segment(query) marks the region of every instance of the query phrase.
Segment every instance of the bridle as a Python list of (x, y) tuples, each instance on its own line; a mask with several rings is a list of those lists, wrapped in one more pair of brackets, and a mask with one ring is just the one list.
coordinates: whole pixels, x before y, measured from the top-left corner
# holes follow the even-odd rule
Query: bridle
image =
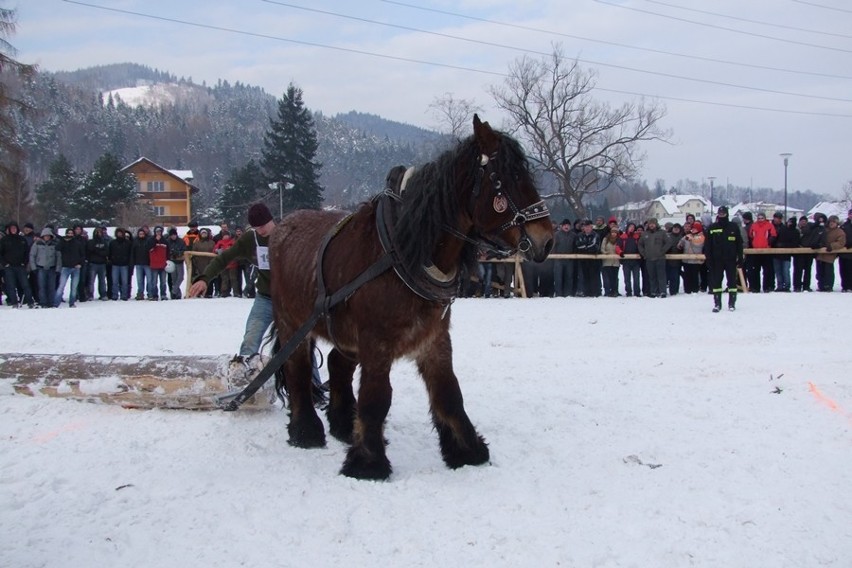
[[(492, 205), (496, 213), (502, 213), (509, 208), (513, 214), (512, 218), (496, 229), (492, 234), (499, 234), (517, 225), (522, 235), (518, 242), (517, 251), (526, 252), (532, 247), (532, 242), (525, 229), (526, 223), (547, 217), (549, 213), (547, 206), (543, 200), (531, 204), (523, 208), (519, 208), (509, 193), (502, 192), (502, 183), (492, 164), (497, 160), (497, 151), (489, 155), (481, 154), (478, 162), (473, 190), (472, 189), (470, 210), (473, 211), (482, 191), (486, 176), (495, 192)], [(479, 239), (475, 239), (463, 234), (455, 228), (447, 226), (446, 228), (452, 235), (465, 241), (508, 257), (516, 252), (505, 247), (484, 235), (479, 234)]]

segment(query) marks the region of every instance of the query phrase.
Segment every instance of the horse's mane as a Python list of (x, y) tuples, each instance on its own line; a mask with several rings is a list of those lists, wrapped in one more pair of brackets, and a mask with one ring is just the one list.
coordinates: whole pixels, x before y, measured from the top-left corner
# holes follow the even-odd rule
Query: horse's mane
[[(424, 266), (431, 264), (431, 258), (445, 226), (454, 226), (461, 206), (465, 205), (468, 193), (464, 189), (471, 189), (475, 183), (481, 152), (474, 136), (470, 136), (451, 149), (443, 153), (435, 160), (417, 168), (402, 193), (403, 205), (396, 228), (396, 238), (403, 261), (412, 273)], [(519, 176), (530, 176), (528, 163), (520, 144), (510, 136), (500, 133), (499, 154), (490, 164), (501, 180), (515, 179)], [(461, 265), (470, 268), (475, 266), (477, 250), (472, 243), (466, 243), (462, 252)]]

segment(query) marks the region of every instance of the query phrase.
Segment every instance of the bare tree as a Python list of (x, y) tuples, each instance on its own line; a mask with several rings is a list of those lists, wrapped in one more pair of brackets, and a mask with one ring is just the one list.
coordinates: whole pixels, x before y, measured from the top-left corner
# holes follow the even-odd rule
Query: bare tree
[(531, 158), (541, 170), (551, 173), (559, 183), (559, 192), (543, 195), (547, 199), (564, 198), (577, 215), (586, 216), (585, 196), (603, 191), (620, 180), (629, 180), (639, 173), (644, 156), (638, 142), (656, 140), (667, 141), (671, 133), (657, 126), (667, 111), (659, 102), (626, 103), (617, 109), (592, 98), (597, 76), (595, 71), (581, 68), (576, 60), (567, 60), (559, 45), (554, 45), (552, 54), (537, 60), (526, 56), (510, 64), (509, 75), (502, 86), (492, 87), (490, 91), (498, 106), (509, 114), (511, 127), (525, 144)]
[(27, 199), (29, 194), (26, 188), (26, 178), (24, 164), (24, 152), (17, 138), (17, 118), (14, 114), (27, 110), (27, 105), (10, 92), (8, 79), (13, 75), (22, 78), (30, 77), (36, 71), (33, 66), (22, 64), (11, 57), (17, 52), (6, 39), (14, 33), (16, 11), (0, 7), (0, 215), (20, 215), (23, 207), (28, 207)]
[(435, 98), (429, 106), (434, 118), (439, 122), (438, 131), (448, 132), (455, 140), (459, 141), (467, 135), (472, 123), (472, 115), (483, 110), (472, 100), (455, 98), (453, 93), (447, 92), (441, 96)]

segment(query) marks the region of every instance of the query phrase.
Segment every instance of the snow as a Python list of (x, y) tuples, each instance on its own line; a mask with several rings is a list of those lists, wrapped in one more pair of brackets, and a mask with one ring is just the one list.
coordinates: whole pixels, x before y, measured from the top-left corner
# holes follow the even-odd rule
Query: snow
[[(453, 306), (454, 359), (469, 416), (490, 445), (491, 465), (450, 470), (442, 463), (424, 389), (410, 362), (398, 362), (391, 373), (395, 395), (385, 431), (394, 472), (388, 482), (364, 482), (338, 475), (346, 447), (329, 436), (326, 449), (304, 450), (287, 446), (286, 415), (280, 410), (260, 412), (137, 411), (112, 406), (14, 395), (4, 385), (0, 417), (0, 543), (4, 567), (62, 566), (426, 566), (847, 567), (852, 554), (852, 392), (842, 320), (849, 319), (849, 294), (741, 294), (738, 312), (713, 314), (707, 295), (666, 298), (459, 300)], [(159, 302), (94, 302), (53, 310), (0, 310), (4, 352), (128, 355), (187, 354), (218, 355), (235, 353), (251, 301), (232, 298)]]

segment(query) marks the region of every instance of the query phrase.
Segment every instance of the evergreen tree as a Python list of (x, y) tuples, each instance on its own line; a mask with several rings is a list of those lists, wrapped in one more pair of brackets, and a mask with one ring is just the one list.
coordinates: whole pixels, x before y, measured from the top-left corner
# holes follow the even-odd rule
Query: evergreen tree
[(225, 183), (222, 190), (217, 199), (216, 206), (219, 212), (218, 218), (231, 224), (240, 226), (245, 224), (247, 211), (251, 204), (260, 197), (261, 190), (266, 188), (264, 176), (259, 164), (253, 158), (243, 167), (232, 171)]
[(64, 155), (60, 155), (50, 166), (48, 180), (38, 186), (36, 192), (39, 211), (42, 219), (49, 223), (66, 224), (69, 219), (69, 197), (78, 193), (81, 183), (81, 175), (73, 169), (72, 164)]
[(135, 179), (132, 175), (121, 171), (122, 165), (118, 158), (109, 152), (99, 158), (95, 163), (92, 171), (85, 176), (77, 191), (70, 198), (70, 214), (76, 219), (88, 222), (110, 222), (114, 221), (121, 206), (129, 206), (136, 202), (138, 194)]
[(323, 189), (319, 183), (319, 171), (322, 165), (315, 160), (318, 147), (316, 131), (312, 116), (304, 106), (302, 99), (302, 91), (291, 83), (283, 97), (278, 103), (278, 118), (270, 120), (270, 128), (265, 135), (261, 163), (267, 183), (284, 184), (281, 196), (283, 210), (281, 214), (300, 208), (319, 208), (323, 199), (322, 195)]

